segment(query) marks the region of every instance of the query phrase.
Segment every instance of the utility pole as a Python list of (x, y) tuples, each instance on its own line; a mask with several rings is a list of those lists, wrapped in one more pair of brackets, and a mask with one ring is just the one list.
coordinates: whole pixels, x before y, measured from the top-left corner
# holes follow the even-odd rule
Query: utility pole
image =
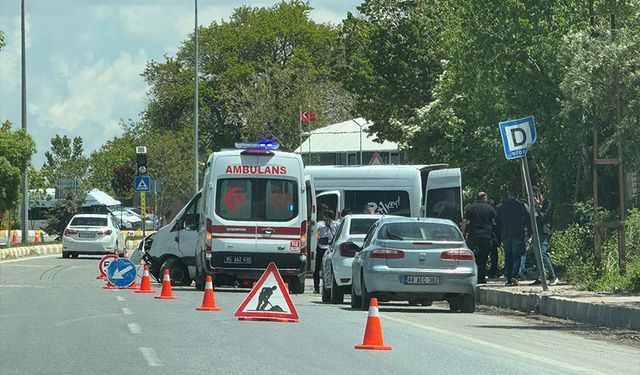
[[(25, 0), (21, 0), (21, 78), (22, 86), (21, 113), (22, 129), (27, 133), (26, 101), (26, 67), (25, 32)], [(22, 214), (22, 220), (21, 227), (22, 237), (21, 242), (25, 245), (28, 241), (29, 236), (28, 227), (28, 214), (29, 200), (28, 177), (28, 166), (26, 166), (22, 176), (21, 187), (23, 197), (21, 210)]]
[(198, 27), (197, 4), (197, 0), (194, 0), (195, 10), (194, 32), (195, 36), (195, 75), (194, 79), (195, 83), (194, 98), (194, 161), (195, 159), (194, 168), (194, 193), (199, 192), (199, 154), (198, 150), (199, 140), (199, 91), (198, 87), (199, 83), (199, 36)]

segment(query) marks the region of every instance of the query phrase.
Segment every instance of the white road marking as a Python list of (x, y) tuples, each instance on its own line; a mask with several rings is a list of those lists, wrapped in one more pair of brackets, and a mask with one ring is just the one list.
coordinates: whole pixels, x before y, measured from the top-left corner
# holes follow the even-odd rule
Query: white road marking
[(0, 261), (0, 264), (18, 262), (30, 260), (48, 258), (56, 257), (60, 257), (62, 255), (58, 253), (58, 254), (49, 255), (37, 256), (33, 256), (21, 258), (17, 259), (5, 260)]
[(152, 348), (140, 347), (139, 349), (141, 353), (147, 362), (148, 365), (154, 367), (158, 367), (163, 366), (163, 365), (158, 356)]
[(126, 299), (122, 296), (116, 296), (117, 301), (122, 302), (126, 301)]
[(384, 316), (383, 319), (387, 319), (393, 321), (410, 325), (415, 327), (445, 335), (455, 336), (457, 338), (464, 340), (469, 341), (482, 347), (487, 347), (506, 352), (528, 359), (570, 370), (585, 374), (594, 374), (603, 375), (604, 373), (594, 370), (572, 365), (567, 363), (558, 361), (534, 354), (503, 346), (482, 340), (460, 334), (450, 331), (420, 324), (394, 317)]
[(140, 326), (136, 323), (128, 323), (127, 325), (129, 330), (131, 334), (141, 334), (142, 332)]
[(121, 308), (122, 311), (124, 315), (131, 315), (133, 314), (131, 310), (128, 308), (122, 307), (124, 308)]

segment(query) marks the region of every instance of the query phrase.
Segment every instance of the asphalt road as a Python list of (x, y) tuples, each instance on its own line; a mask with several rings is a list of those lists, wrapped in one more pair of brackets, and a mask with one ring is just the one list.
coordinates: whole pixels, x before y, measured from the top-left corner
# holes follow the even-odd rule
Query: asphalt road
[[(405, 304), (381, 304), (380, 313), (385, 344), (393, 346), (391, 352), (355, 350), (353, 346), (362, 342), (367, 312), (351, 310), (348, 303), (338, 306), (322, 304), (319, 295), (307, 294), (292, 297), (300, 316), (300, 323), (238, 321), (233, 314), (249, 290), (216, 289), (216, 303), (224, 310), (217, 312), (195, 311), (202, 301), (202, 293), (192, 288), (172, 288), (178, 300), (155, 300), (152, 294), (136, 294), (129, 290), (103, 290), (103, 282), (96, 280), (98, 258), (62, 259), (58, 256), (0, 262), (0, 374), (145, 374), (149, 373), (224, 374), (561, 374), (640, 374), (640, 353), (637, 349), (582, 337), (567, 332), (560, 327), (535, 324), (510, 317), (484, 313), (464, 314), (449, 313), (446, 303), (427, 307), (410, 307)], [(161, 285), (151, 284), (158, 292)]]

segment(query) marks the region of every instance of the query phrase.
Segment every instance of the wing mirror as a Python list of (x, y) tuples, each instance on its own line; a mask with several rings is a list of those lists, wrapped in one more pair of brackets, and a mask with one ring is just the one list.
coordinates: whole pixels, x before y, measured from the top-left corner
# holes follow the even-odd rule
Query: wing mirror
[(356, 253), (362, 250), (362, 248), (356, 244), (352, 242), (346, 242), (341, 244), (340, 243), (339, 251), (341, 256), (348, 257), (354, 257)]

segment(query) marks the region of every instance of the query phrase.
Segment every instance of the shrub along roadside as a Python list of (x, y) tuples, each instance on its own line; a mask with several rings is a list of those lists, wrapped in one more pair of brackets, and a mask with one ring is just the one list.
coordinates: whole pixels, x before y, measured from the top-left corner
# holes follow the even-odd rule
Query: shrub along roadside
[(627, 272), (623, 277), (619, 273), (617, 235), (617, 231), (608, 231), (604, 233), (602, 245), (602, 273), (600, 277), (597, 276), (594, 265), (594, 251), (593, 228), (592, 220), (581, 220), (562, 231), (558, 231), (552, 236), (551, 253), (551, 258), (562, 278), (575, 285), (591, 290), (613, 292), (640, 292), (640, 211), (632, 208), (625, 222), (626, 230)]

